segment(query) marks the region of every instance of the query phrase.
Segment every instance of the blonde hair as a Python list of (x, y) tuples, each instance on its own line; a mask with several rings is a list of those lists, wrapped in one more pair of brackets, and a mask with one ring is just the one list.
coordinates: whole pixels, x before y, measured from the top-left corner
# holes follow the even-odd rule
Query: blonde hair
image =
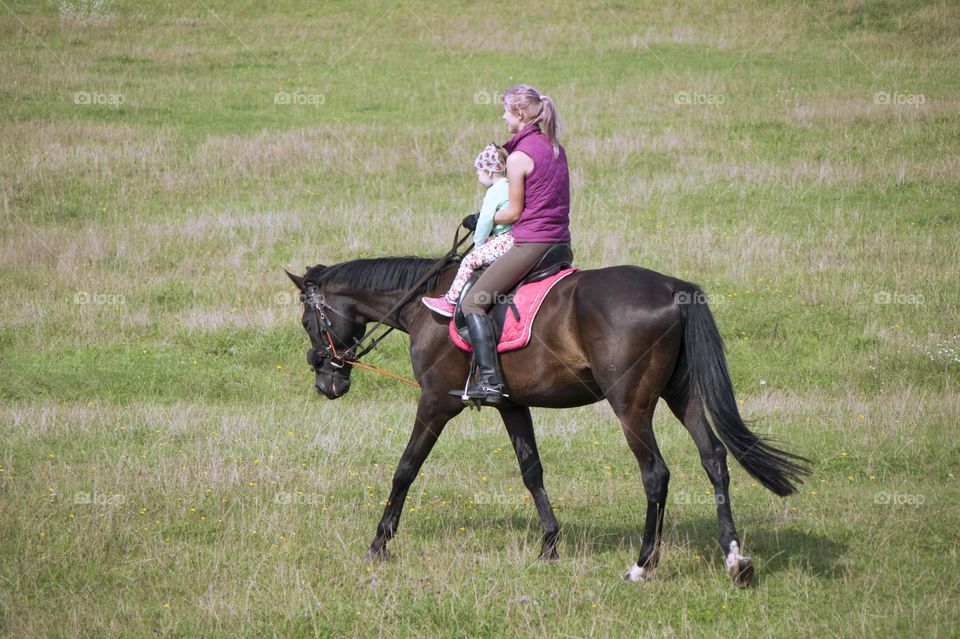
[(559, 145), (558, 136), (561, 129), (561, 123), (554, 102), (549, 96), (542, 94), (532, 86), (525, 84), (518, 84), (506, 90), (503, 97), (504, 106), (513, 113), (520, 112), (528, 123), (540, 123), (541, 128), (548, 138), (553, 148), (555, 158), (559, 156)]

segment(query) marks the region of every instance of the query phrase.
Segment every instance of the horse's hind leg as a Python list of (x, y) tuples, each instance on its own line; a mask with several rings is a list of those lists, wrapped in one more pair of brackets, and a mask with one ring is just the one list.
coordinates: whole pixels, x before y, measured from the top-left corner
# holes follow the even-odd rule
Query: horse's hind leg
[(669, 471), (655, 440), (652, 423), (659, 394), (648, 381), (654, 376), (649, 375), (650, 368), (645, 366), (640, 370), (647, 370), (648, 374), (641, 376), (623, 376), (608, 383), (600, 379), (605, 396), (619, 419), (627, 442), (639, 465), (647, 502), (647, 510), (639, 558), (624, 576), (626, 580), (635, 581), (645, 580), (658, 562), (669, 479)]
[(515, 405), (502, 405), (499, 409), (515, 451), (519, 463), (523, 481), (533, 498), (541, 521), (543, 532), (542, 545), (540, 559), (558, 559), (556, 548), (560, 532), (559, 526), (543, 484), (543, 471), (537, 447), (529, 408)]
[(611, 401), (620, 420), (626, 440), (638, 463), (647, 500), (647, 510), (642, 542), (638, 560), (623, 577), (630, 581), (645, 580), (656, 566), (658, 561), (663, 529), (665, 507), (670, 473), (657, 445), (653, 431), (652, 424), (655, 402), (649, 406), (619, 408)]
[(748, 586), (754, 574), (751, 559), (740, 554), (740, 543), (733, 519), (729, 496), (729, 475), (726, 460), (726, 448), (716, 436), (707, 420), (702, 403), (697, 396), (686, 390), (665, 395), (665, 399), (672, 411), (688, 430), (698, 449), (702, 464), (714, 488), (719, 528), (719, 543), (726, 557), (726, 566), (733, 581), (740, 587)]

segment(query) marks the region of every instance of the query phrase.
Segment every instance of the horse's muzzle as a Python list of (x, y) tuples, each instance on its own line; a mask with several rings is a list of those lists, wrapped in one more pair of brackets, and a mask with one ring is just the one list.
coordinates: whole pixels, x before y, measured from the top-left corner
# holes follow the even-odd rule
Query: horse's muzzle
[(316, 380), (315, 387), (318, 393), (331, 400), (337, 399), (348, 393), (350, 386), (350, 381), (349, 377), (338, 375), (331, 375), (324, 374), (316, 376)]

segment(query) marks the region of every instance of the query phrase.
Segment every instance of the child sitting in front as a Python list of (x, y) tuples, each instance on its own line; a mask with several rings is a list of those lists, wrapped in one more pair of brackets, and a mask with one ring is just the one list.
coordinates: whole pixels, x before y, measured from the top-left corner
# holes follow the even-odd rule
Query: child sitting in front
[(494, 219), (495, 213), (509, 204), (508, 181), (506, 177), (506, 150), (491, 143), (475, 159), (474, 166), (480, 183), (488, 187), (484, 197), (474, 235), (474, 248), (462, 260), (460, 266), (451, 286), (445, 295), (436, 298), (428, 297), (422, 298), (422, 302), (433, 311), (443, 316), (452, 317), (458, 297), (474, 271), (483, 266), (488, 266), (512, 247), (514, 240), (510, 224), (495, 224)]

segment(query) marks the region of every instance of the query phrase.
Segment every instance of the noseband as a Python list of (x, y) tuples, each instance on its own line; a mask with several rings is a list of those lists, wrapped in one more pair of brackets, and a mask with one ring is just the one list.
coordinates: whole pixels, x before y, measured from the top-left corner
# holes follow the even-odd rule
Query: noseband
[[(318, 364), (324, 359), (328, 359), (334, 368), (341, 369), (345, 366), (354, 364), (357, 360), (356, 350), (357, 344), (352, 345), (342, 352), (338, 352), (333, 339), (333, 327), (325, 311), (327, 311), (349, 320), (345, 315), (324, 302), (323, 296), (314, 286), (308, 285), (305, 292), (301, 296), (304, 303), (309, 305), (313, 310), (318, 323), (318, 338), (323, 350), (313, 349)], [(316, 373), (317, 365), (311, 363)]]

